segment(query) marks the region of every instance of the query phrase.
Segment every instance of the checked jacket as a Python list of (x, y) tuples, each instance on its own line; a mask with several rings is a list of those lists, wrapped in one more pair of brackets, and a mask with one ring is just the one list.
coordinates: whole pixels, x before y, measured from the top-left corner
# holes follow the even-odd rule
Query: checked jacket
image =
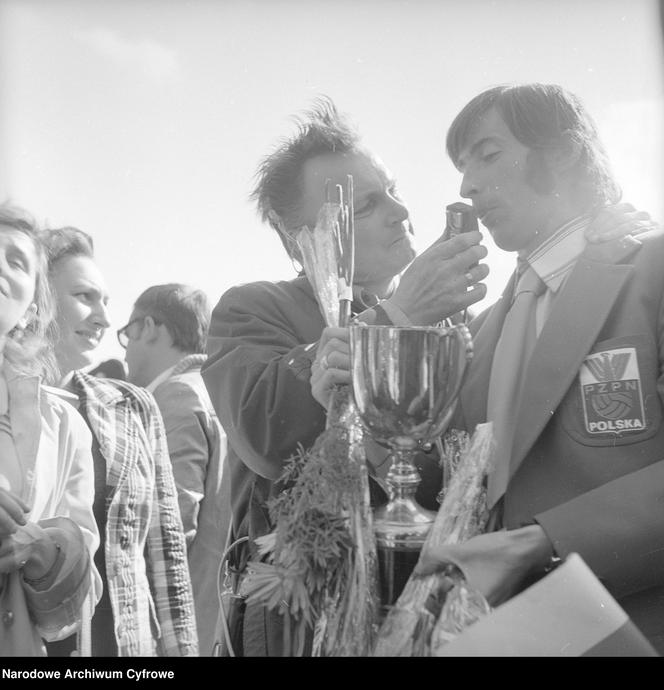
[(146, 391), (123, 381), (93, 377), (77, 371), (73, 379), (74, 387), (106, 462), (107, 517), (105, 547), (107, 584), (113, 612), (119, 656), (197, 656), (198, 648), (193, 599), (187, 561), (186, 546), (177, 500), (177, 495), (161, 415), (152, 395)]

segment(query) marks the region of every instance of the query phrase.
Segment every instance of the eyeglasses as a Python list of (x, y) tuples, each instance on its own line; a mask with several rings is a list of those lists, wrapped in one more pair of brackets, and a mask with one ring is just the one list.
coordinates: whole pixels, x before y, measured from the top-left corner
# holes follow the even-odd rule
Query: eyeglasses
[[(142, 321), (149, 316), (147, 314), (131, 320), (123, 327), (117, 331), (117, 338), (120, 345), (123, 349), (127, 348), (129, 340), (128, 329), (134, 324)], [(151, 317), (155, 325), (162, 325), (163, 321), (160, 320), (153, 317)]]
[(147, 317), (142, 316), (134, 319), (130, 321), (123, 327), (117, 331), (117, 338), (120, 345), (123, 349), (126, 349), (129, 341), (128, 330), (133, 324), (143, 321)]

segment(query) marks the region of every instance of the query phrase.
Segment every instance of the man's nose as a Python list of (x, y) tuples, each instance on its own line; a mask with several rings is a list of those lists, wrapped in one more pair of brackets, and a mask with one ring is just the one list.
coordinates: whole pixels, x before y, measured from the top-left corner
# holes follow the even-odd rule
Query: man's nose
[(407, 207), (405, 203), (401, 200), (395, 197), (391, 197), (391, 205), (390, 212), (391, 218), (393, 222), (403, 222), (409, 218), (409, 212)]
[(463, 173), (460, 189), (460, 194), (462, 198), (471, 199), (477, 194), (478, 188), (477, 180), (472, 171), (468, 170)]
[(108, 309), (106, 305), (102, 302), (98, 302), (94, 311), (93, 315), (94, 323), (98, 326), (102, 328), (108, 328), (110, 325), (110, 321), (108, 313)]

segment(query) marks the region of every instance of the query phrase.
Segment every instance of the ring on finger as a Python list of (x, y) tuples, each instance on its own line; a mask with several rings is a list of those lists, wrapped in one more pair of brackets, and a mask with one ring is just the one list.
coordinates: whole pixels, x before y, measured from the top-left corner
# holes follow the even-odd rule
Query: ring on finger
[(464, 278), (465, 278), (469, 286), (473, 284), (475, 281), (474, 282), (474, 277), (471, 271), (469, 271), (464, 274)]
[(19, 569), (23, 569), (25, 566), (27, 562), (26, 560), (21, 560), (19, 564)]
[(328, 359), (326, 354), (321, 357), (320, 361), (320, 365), (322, 369), (328, 369), (329, 365)]

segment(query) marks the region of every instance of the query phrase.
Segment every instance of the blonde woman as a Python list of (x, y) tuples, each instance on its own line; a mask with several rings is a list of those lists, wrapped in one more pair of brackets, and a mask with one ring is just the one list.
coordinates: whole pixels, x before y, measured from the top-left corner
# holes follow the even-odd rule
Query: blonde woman
[[(94, 513), (101, 535), (101, 546), (94, 559), (104, 581), (104, 593), (92, 620), (92, 656), (198, 656), (198, 640), (185, 541), (163, 423), (154, 398), (145, 390), (124, 381), (92, 376), (86, 372), (93, 363), (95, 351), (109, 325), (106, 307), (108, 296), (104, 278), (95, 262), (91, 237), (79, 230), (69, 227), (45, 231), (43, 238), (48, 249), (50, 275), (57, 301), (58, 336), (55, 351), (60, 374), (59, 386), (64, 389), (85, 419), (92, 433), (92, 450), (95, 481)], [(49, 647), (49, 655), (70, 654), (72, 644), (66, 641)]]
[(90, 451), (90, 434), (79, 413), (42, 385), (40, 375), (50, 365), (46, 335), (52, 317), (45, 256), (34, 224), (24, 212), (2, 204), (0, 208), (0, 643), (0, 656), (42, 656), (46, 654), (44, 641), (65, 637), (79, 628), (86, 594), (94, 605), (97, 601), (102, 584), (91, 560), (100, 540), (92, 512), (93, 481)]

